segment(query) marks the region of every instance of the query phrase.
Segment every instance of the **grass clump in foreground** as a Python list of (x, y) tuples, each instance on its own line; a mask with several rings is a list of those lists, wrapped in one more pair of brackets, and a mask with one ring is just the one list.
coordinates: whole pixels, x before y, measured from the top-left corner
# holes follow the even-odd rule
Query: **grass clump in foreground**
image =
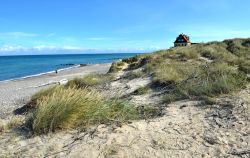
[(79, 127), (82, 128), (86, 128), (92, 125), (99, 124), (103, 124), (110, 123), (116, 121), (123, 123), (130, 120), (138, 119), (138, 113), (135, 108), (128, 103), (128, 102), (116, 99), (107, 99), (98, 93), (92, 90), (85, 88), (86, 89), (66, 88), (61, 86), (57, 86), (50, 89), (49, 94), (43, 92), (35, 95), (36, 101), (36, 108), (32, 112), (32, 114), (29, 120), (32, 130), (36, 134), (40, 134), (57, 131), (58, 130), (70, 129)]
[(88, 86), (91, 86), (103, 84), (109, 82), (113, 79), (113, 76), (109, 74), (90, 74), (88, 75), (87, 75), (82, 78), (77, 78), (72, 80), (67, 83), (66, 87), (73, 87), (80, 88), (84, 88)]

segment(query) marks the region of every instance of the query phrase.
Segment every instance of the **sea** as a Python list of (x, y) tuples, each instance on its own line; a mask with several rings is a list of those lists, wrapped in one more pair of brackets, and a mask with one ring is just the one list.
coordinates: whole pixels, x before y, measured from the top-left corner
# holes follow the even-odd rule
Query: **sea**
[(41, 75), (43, 74), (52, 72), (56, 70), (61, 70), (68, 69), (73, 67), (77, 67), (81, 64), (95, 64), (110, 63), (119, 59), (131, 57), (137, 55), (134, 53), (115, 53), (111, 54), (74, 54), (52, 55), (30, 55), (8, 56), (0, 56), (0, 81), (20, 79), (35, 76)]

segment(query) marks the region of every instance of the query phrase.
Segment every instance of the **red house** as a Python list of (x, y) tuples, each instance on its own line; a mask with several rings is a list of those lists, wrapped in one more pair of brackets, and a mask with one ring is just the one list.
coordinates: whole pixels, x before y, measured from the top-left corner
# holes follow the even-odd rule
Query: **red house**
[(182, 33), (182, 34), (179, 35), (176, 39), (174, 43), (174, 46), (177, 47), (183, 46), (187, 46), (192, 44), (189, 38), (190, 37), (186, 35)]

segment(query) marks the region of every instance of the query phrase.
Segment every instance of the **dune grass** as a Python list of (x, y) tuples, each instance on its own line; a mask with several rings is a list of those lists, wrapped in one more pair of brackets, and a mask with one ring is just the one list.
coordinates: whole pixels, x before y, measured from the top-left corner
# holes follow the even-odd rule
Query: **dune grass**
[(109, 70), (109, 73), (116, 73), (122, 70), (124, 65), (125, 65), (125, 62), (121, 61), (115, 61), (117, 62), (113, 62)]
[(36, 108), (32, 112), (32, 114), (29, 120), (32, 130), (36, 134), (41, 134), (61, 130), (77, 128), (86, 128), (92, 125), (110, 123), (115, 122), (119, 122), (123, 123), (129, 120), (138, 119), (138, 114), (135, 108), (126, 101), (121, 100), (117, 99), (107, 99), (98, 93), (92, 90), (86, 88), (84, 89), (79, 89), (72, 87), (67, 88), (60, 86), (53, 87), (49, 91), (49, 96), (48, 93), (41, 92), (35, 95), (36, 101)]
[[(41, 134), (61, 130), (77, 128), (87, 128), (90, 126), (100, 124), (109, 124), (115, 122), (125, 122), (129, 120), (139, 119), (141, 114), (138, 110), (127, 101), (118, 99), (108, 99), (92, 89), (90, 87), (109, 82), (114, 78), (111, 74), (124, 70), (125, 65), (129, 65), (125, 71), (141, 68), (142, 71), (131, 71), (127, 76), (128, 79), (134, 79), (145, 75), (152, 77), (152, 86), (166, 90), (163, 101), (166, 103), (184, 99), (192, 99), (201, 100), (209, 104), (213, 104), (215, 97), (225, 94), (229, 94), (243, 88), (247, 83), (247, 75), (250, 71), (250, 39), (235, 39), (221, 42), (212, 42), (204, 44), (199, 44), (188, 47), (184, 47), (158, 51), (150, 54), (140, 55), (113, 63), (108, 74), (103, 75), (99, 74), (91, 74), (79, 79), (74, 79), (64, 86), (58, 86), (43, 90), (32, 96), (31, 100), (29, 104), (33, 107), (29, 120), (31, 128), (35, 134)], [(148, 87), (139, 87), (133, 95), (141, 95), (147, 93), (149, 89)], [(142, 110), (144, 116), (155, 116), (152, 111), (156, 110)], [(205, 57), (210, 60), (204, 60)]]
[[(234, 39), (232, 40), (226, 40), (222, 42), (212, 42), (203, 44), (199, 44), (186, 47), (179, 47), (166, 50), (163, 50), (133, 58), (124, 60), (134, 67), (136, 65), (144, 68), (145, 73), (152, 76), (153, 81), (153, 85), (169, 90), (165, 97), (164, 101), (168, 103), (174, 101), (184, 99), (200, 99), (212, 103), (213, 99), (211, 98), (224, 94), (228, 94), (244, 87), (247, 82), (246, 77), (250, 70), (250, 39)], [(207, 58), (209, 62), (203, 59), (199, 57)], [(144, 60), (144, 64), (140, 63)]]
[(24, 124), (25, 120), (25, 118), (24, 117), (16, 116), (12, 116), (12, 117), (5, 122), (5, 123), (0, 120), (0, 133), (6, 132), (16, 129), (20, 127)]
[(110, 74), (89, 74), (81, 78), (76, 78), (70, 81), (66, 84), (66, 87), (70, 87), (83, 88), (90, 86), (93, 86), (103, 84), (109, 82), (113, 79), (113, 76)]
[(145, 76), (145, 72), (144, 72), (141, 70), (137, 71), (130, 71), (123, 77), (126, 79), (133, 80), (131, 79), (139, 78)]
[(209, 97), (215, 97), (222, 94), (227, 94), (234, 91), (238, 90), (244, 87), (246, 83), (246, 78), (244, 74), (240, 72), (238, 72), (232, 67), (231, 67), (224, 63), (215, 63), (213, 64), (199, 67), (195, 75), (194, 76), (181, 81), (174, 84), (173, 88), (170, 91), (165, 97), (165, 102), (170, 102), (182, 99), (190, 99), (194, 98), (199, 99), (204, 99), (204, 97), (207, 101)]

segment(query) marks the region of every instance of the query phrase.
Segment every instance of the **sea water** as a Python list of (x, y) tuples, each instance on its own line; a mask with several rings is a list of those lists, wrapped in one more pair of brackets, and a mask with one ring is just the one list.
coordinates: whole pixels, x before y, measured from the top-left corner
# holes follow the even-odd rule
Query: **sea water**
[(108, 63), (124, 58), (135, 56), (137, 54), (131, 53), (114, 53), (112, 54), (81, 54), (59, 55), (31, 55), (9, 56), (0, 56), (0, 81), (7, 80), (16, 79), (29, 76), (36, 75), (57, 70), (66, 68), (76, 66), (80, 64), (95, 64)]

